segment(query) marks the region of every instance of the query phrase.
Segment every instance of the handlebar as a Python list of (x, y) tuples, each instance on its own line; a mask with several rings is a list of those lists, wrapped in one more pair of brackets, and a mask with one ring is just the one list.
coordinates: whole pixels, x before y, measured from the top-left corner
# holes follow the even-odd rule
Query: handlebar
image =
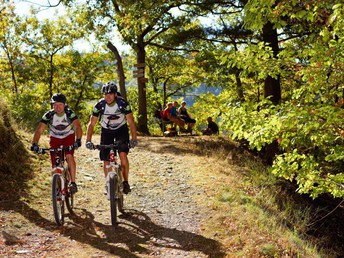
[(105, 149), (118, 149), (119, 145), (118, 142), (117, 144), (101, 145), (94, 145), (94, 149), (100, 150)]
[(96, 150), (96, 149), (98, 150), (109, 149), (118, 150), (121, 144), (128, 144), (128, 147), (131, 148), (131, 147), (130, 143), (125, 142), (121, 141), (117, 141), (112, 144), (108, 144), (104, 145), (105, 144), (94, 145), (93, 149)]
[(72, 144), (71, 146), (61, 146), (57, 148), (43, 148), (39, 147), (38, 154), (44, 154), (47, 152), (45, 151), (55, 152), (64, 151), (62, 150), (66, 151), (70, 151), (74, 149), (75, 148)]

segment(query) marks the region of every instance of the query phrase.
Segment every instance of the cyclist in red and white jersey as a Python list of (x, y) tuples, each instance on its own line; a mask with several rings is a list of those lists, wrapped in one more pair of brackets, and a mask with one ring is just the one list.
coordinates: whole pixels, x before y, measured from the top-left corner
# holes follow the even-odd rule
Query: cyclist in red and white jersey
[[(55, 93), (51, 99), (52, 109), (48, 111), (43, 115), (34, 135), (31, 150), (37, 153), (39, 150), (38, 142), (47, 125), (49, 126), (50, 144), (50, 148), (59, 148), (61, 145), (66, 146), (74, 146), (73, 150), (65, 152), (66, 159), (71, 176), (71, 191), (75, 193), (78, 191), (76, 183), (76, 163), (74, 157), (74, 150), (81, 146), (82, 130), (81, 124), (75, 112), (70, 109), (66, 104), (66, 97), (61, 93)], [(52, 165), (55, 168), (55, 153), (50, 152)]]

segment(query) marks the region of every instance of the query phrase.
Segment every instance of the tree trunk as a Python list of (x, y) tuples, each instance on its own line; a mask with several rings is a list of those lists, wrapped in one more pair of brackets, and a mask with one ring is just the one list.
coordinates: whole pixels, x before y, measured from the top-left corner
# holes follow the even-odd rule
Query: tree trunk
[(237, 96), (239, 100), (244, 101), (244, 94), (241, 80), (240, 75), (240, 70), (238, 69), (235, 70), (235, 75), (237, 91)]
[(53, 75), (54, 71), (53, 60), (53, 55), (50, 55), (49, 64), (49, 76), (50, 74), (49, 79), (49, 92), (50, 98), (52, 97), (54, 93), (53, 92), (53, 80), (54, 76)]
[(125, 84), (125, 79), (123, 66), (121, 57), (116, 47), (109, 41), (107, 44), (107, 46), (113, 53), (117, 61), (117, 73), (119, 82), (120, 92), (122, 97), (126, 99), (127, 99)]
[(163, 84), (163, 109), (167, 108), (166, 107), (167, 101), (167, 84), (169, 79), (166, 79)]
[[(265, 98), (270, 97), (270, 100), (275, 104), (279, 104), (281, 100), (281, 95), (280, 76), (277, 77), (279, 78), (274, 78), (270, 76), (269, 76), (265, 79), (264, 88), (264, 96)], [(277, 58), (277, 56), (279, 52), (278, 39), (277, 31), (274, 27), (273, 29), (273, 24), (270, 22), (268, 22), (264, 25), (263, 30), (263, 38), (264, 42), (272, 48), (274, 57)]]
[[(281, 95), (280, 76), (276, 78), (269, 76), (265, 79), (264, 86), (264, 99), (269, 97), (272, 103), (276, 105), (280, 103), (281, 99)], [(263, 28), (263, 38), (264, 42), (272, 48), (274, 58), (277, 58), (279, 52), (278, 39), (277, 30), (273, 26), (272, 22), (267, 22)], [(268, 163), (271, 165), (275, 156), (278, 151), (278, 144), (276, 139), (272, 143), (268, 144), (265, 148), (265, 157)]]
[[(145, 134), (149, 135), (149, 132), (147, 124), (147, 110), (146, 89), (146, 81), (142, 78), (137, 78), (138, 90), (138, 99), (139, 103), (138, 108), (138, 114), (139, 112), (138, 119), (137, 130), (142, 133)], [(144, 42), (142, 37), (139, 37), (137, 42), (137, 46), (136, 50), (137, 54), (137, 64), (145, 64), (145, 54)], [(141, 68), (145, 70), (145, 67)]]

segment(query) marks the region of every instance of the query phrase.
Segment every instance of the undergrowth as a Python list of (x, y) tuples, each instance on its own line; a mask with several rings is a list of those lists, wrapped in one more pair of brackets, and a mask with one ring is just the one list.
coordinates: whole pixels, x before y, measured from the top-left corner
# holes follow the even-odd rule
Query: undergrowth
[[(228, 245), (229, 249), (241, 244), (251, 250), (256, 250), (256, 253), (247, 254), (243, 249), (230, 251), (238, 257), (253, 255), (260, 257), (340, 257), (344, 250), (339, 228), (343, 228), (342, 218), (344, 209), (339, 208), (333, 211), (337, 203), (328, 196), (314, 200), (308, 196), (299, 194), (294, 183), (276, 177), (269, 172), (269, 167), (265, 165), (259, 157), (252, 154), (249, 150), (237, 143), (223, 137), (207, 138), (192, 139), (189, 144), (193, 145), (198, 155), (212, 156), (217, 160), (218, 166), (225, 169), (220, 169), (214, 165), (214, 172), (228, 173), (225, 167), (234, 166), (241, 173), (233, 175), (233, 183), (222, 190), (217, 199), (216, 208), (219, 212), (218, 219), (224, 227), (215, 229), (226, 238), (230, 238)], [(264, 240), (262, 236), (271, 236)]]
[(11, 115), (7, 107), (3, 101), (0, 101), (0, 149), (0, 181), (2, 182), (0, 186), (0, 193), (2, 198), (6, 198), (5, 196), (10, 193), (13, 198), (13, 190), (25, 189), (26, 183), (32, 176), (30, 172), (31, 170), (31, 162), (29, 150), (25, 144), (27, 140), (23, 134), (19, 132), (18, 128), (14, 126), (16, 123), (12, 119)]

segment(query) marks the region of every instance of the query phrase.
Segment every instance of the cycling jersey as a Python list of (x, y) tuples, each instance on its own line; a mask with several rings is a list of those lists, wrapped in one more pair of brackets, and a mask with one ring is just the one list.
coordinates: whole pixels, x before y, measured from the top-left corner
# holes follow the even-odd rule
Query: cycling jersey
[(49, 132), (50, 136), (51, 136), (61, 139), (66, 137), (74, 133), (75, 133), (74, 128), (72, 124), (73, 121), (78, 118), (75, 112), (70, 109), (66, 107), (64, 113), (60, 115), (57, 114), (53, 109), (46, 112), (43, 116), (41, 120), (41, 122), (48, 125), (49, 127)]
[(102, 128), (111, 130), (115, 130), (126, 124), (126, 115), (132, 113), (132, 112), (131, 108), (128, 102), (123, 98), (119, 96), (117, 96), (115, 101), (112, 105), (108, 105), (103, 97), (94, 107), (93, 112), (92, 110), (92, 115), (97, 117), (101, 117), (101, 124)]

